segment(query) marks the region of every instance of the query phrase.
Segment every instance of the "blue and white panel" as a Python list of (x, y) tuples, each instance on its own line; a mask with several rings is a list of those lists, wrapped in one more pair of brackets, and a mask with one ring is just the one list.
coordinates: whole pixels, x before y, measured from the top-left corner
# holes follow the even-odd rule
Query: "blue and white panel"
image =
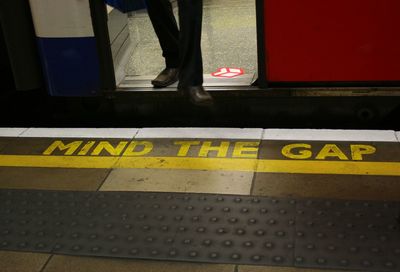
[(92, 23), (89, 0), (29, 0), (43, 68), (49, 93), (55, 96), (87, 96), (99, 94), (100, 89), (100, 77), (99, 60), (95, 36)]

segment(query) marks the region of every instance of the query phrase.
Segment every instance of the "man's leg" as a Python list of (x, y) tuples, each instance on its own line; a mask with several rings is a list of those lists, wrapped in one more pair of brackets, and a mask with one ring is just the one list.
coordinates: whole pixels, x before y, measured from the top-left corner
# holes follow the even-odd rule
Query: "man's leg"
[(147, 0), (147, 10), (155, 31), (157, 35), (163, 52), (163, 57), (165, 58), (166, 68), (152, 81), (153, 87), (166, 87), (176, 82), (178, 79), (179, 69), (178, 71), (180, 57), (179, 56), (179, 31), (173, 12), (172, 6), (169, 0)]
[(167, 68), (178, 68), (179, 64), (179, 30), (173, 12), (172, 6), (169, 0), (147, 0), (147, 10), (155, 31), (157, 35), (163, 52), (163, 56), (165, 59)]
[(193, 104), (201, 106), (208, 106), (213, 104), (213, 100), (209, 93), (204, 90), (203, 86), (203, 68), (201, 48), (202, 15), (203, 13), (203, 0), (178, 0), (179, 9), (180, 27), (180, 64), (179, 68), (180, 72), (179, 77), (179, 84), (178, 89), (187, 95)]
[(179, 87), (200, 86), (203, 84), (203, 68), (201, 46), (202, 17), (203, 13), (203, 0), (178, 0), (179, 10), (180, 32), (180, 39), (179, 43), (180, 47), (180, 64)]

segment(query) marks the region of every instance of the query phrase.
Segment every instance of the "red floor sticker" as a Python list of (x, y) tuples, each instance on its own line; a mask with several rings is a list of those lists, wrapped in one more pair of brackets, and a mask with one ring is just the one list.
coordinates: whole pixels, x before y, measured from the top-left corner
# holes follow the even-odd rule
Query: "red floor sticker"
[(240, 68), (234, 68), (222, 67), (224, 68), (220, 68), (215, 72), (211, 74), (211, 75), (215, 77), (228, 78), (233, 78), (244, 74), (244, 70)]

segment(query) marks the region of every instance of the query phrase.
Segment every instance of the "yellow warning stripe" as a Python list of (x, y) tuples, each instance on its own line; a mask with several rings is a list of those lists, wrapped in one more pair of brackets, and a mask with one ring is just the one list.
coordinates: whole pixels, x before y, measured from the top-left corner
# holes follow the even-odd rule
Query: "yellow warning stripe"
[(178, 157), (111, 157), (101, 156), (97, 157), (69, 156), (16, 155), (0, 155), (0, 166), (17, 167), (70, 168), (117, 168), (140, 169), (173, 169), (204, 170), (245, 171), (267, 173), (319, 174), (365, 175), (394, 176), (400, 176), (400, 162), (371, 162), (327, 161), (284, 160), (233, 159), (225, 158), (200, 158)]

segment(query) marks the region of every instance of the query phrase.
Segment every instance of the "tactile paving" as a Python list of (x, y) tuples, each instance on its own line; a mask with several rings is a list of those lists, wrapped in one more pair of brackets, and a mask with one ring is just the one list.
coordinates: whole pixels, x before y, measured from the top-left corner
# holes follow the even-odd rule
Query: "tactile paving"
[(360, 269), (366, 271), (400, 271), (400, 238), (399, 221), (400, 205), (396, 202), (372, 202), (276, 198), (226, 195), (137, 192), (73, 192), (22, 190), (0, 190), (0, 249), (7, 250), (36, 251), (63, 254), (179, 261), (288, 266), (318, 268)]

